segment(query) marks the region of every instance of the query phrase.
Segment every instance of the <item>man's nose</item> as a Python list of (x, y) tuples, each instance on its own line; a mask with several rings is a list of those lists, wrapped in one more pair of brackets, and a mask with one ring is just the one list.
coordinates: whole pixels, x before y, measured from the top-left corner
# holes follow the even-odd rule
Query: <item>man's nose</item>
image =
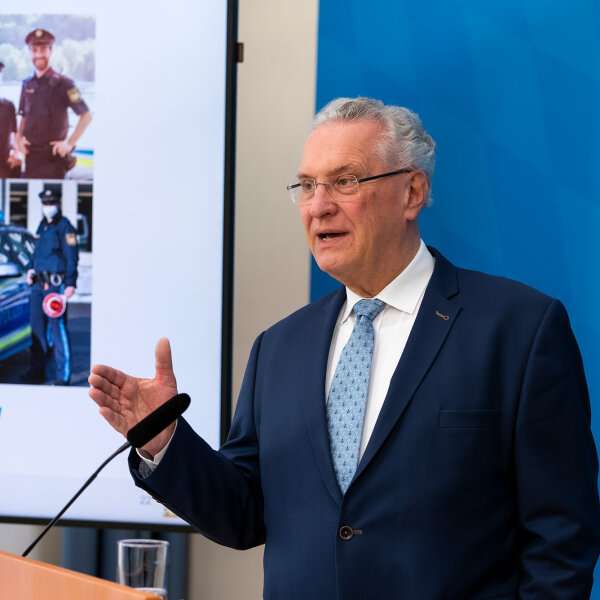
[(329, 185), (327, 182), (316, 182), (315, 193), (311, 203), (311, 208), (310, 213), (312, 217), (320, 217), (326, 214), (334, 211), (337, 206), (332, 197)]

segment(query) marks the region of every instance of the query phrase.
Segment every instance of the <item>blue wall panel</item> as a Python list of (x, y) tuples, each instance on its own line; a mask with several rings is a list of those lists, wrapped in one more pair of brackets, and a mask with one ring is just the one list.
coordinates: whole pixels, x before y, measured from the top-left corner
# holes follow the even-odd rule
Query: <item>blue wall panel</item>
[[(320, 0), (317, 83), (317, 110), (334, 97), (365, 95), (413, 108), (437, 143), (437, 165), (433, 185), (434, 205), (421, 214), (422, 237), (458, 265), (518, 279), (564, 301), (584, 358), (593, 406), (593, 426), (597, 442), (600, 436), (600, 3), (595, 0), (470, 0), (413, 3), (405, 1)], [(312, 265), (311, 296), (314, 300), (339, 285)], [(592, 598), (600, 599), (599, 585)]]

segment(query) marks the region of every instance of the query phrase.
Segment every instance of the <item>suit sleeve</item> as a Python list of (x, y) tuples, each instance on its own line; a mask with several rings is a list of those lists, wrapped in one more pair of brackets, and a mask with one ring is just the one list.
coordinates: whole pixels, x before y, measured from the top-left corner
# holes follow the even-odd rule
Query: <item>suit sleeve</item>
[(516, 426), (515, 451), (519, 518), (522, 526), (521, 569), (519, 596), (521, 600), (545, 599), (580, 600), (589, 597), (593, 581), (592, 577), (600, 546), (600, 517), (597, 484), (598, 463), (596, 450), (590, 427), (590, 403), (580, 353), (570, 327), (567, 315), (561, 303), (555, 300), (548, 307), (533, 342), (525, 372)]
[(256, 341), (251, 352), (241, 390), (231, 431), (226, 444), (218, 451), (213, 450), (202, 438), (195, 433), (183, 418), (179, 419), (177, 427), (168, 449), (159, 464), (149, 476), (142, 478), (138, 470), (140, 459), (134, 450), (129, 456), (130, 469), (136, 485), (144, 489), (208, 538), (223, 545), (238, 549), (245, 549), (262, 544), (265, 540), (265, 530), (263, 518), (263, 498), (260, 482), (258, 441), (254, 419), (254, 387), (261, 336)]

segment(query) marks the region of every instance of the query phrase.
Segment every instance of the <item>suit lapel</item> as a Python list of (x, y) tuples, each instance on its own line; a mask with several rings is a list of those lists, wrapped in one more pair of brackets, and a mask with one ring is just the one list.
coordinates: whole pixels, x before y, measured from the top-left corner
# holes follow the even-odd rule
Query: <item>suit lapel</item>
[(325, 379), (331, 340), (338, 315), (346, 298), (345, 288), (340, 288), (324, 304), (319, 318), (312, 319), (307, 326), (304, 338), (305, 346), (302, 354), (304, 378), (302, 387), (303, 391), (302, 405), (308, 434), (315, 459), (324, 482), (329, 492), (336, 503), (341, 503), (342, 495), (336, 479), (330, 452), (326, 419)]
[(381, 447), (403, 413), (440, 350), (461, 308), (455, 297), (457, 293), (456, 269), (438, 253), (434, 249), (430, 249), (436, 260), (436, 265), (408, 340), (392, 379), (383, 405), (372, 434), (356, 472), (353, 482), (365, 469)]

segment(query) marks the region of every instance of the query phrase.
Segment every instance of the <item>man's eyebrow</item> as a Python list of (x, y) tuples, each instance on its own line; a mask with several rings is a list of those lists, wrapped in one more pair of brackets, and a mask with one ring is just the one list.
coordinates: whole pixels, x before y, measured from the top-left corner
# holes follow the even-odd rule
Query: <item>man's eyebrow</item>
[[(360, 173), (361, 169), (360, 165), (356, 163), (348, 163), (335, 168), (327, 173), (327, 177), (332, 177), (343, 173), (350, 174)], [(302, 172), (298, 172), (297, 177), (299, 179), (311, 178), (314, 179), (313, 176)]]

